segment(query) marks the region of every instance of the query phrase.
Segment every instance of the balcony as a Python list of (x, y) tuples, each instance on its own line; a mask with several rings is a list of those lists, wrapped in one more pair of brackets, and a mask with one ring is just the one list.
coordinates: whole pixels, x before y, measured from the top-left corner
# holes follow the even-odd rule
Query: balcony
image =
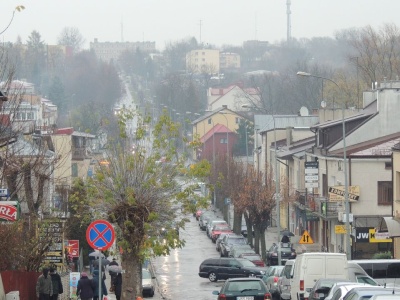
[(81, 161), (88, 158), (90, 157), (87, 154), (88, 151), (87, 150), (85, 147), (81, 147), (79, 148), (73, 148), (72, 151), (72, 160), (79, 160)]
[(317, 216), (325, 219), (338, 218), (338, 212), (343, 210), (340, 202), (329, 202), (326, 197), (322, 197), (318, 194), (307, 194), (306, 198), (306, 192), (297, 190), (296, 193), (296, 199), (295, 204), (299, 209), (304, 210)]

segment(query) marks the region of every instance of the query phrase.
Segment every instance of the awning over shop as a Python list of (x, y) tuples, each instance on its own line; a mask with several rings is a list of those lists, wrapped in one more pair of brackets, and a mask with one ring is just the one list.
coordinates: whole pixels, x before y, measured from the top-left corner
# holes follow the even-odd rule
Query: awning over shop
[(379, 231), (386, 231), (388, 232), (390, 237), (400, 237), (400, 219), (399, 219), (392, 217), (383, 217), (383, 221), (381, 224)]

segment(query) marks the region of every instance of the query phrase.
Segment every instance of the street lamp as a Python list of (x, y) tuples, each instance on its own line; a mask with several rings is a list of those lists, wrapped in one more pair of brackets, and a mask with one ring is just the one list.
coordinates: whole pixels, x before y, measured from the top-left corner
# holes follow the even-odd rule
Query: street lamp
[[(281, 265), (281, 261), (280, 240), (280, 233), (281, 229), (280, 222), (280, 195), (279, 191), (278, 174), (278, 170), (277, 149), (276, 124), (275, 120), (275, 116), (272, 114), (274, 130), (274, 142), (275, 154), (274, 158), (275, 172), (275, 195), (277, 220), (278, 242), (278, 265)], [(242, 105), (243, 108), (248, 108), (253, 109), (267, 113), (266, 109), (256, 106), (246, 105)], [(264, 171), (267, 173), (267, 170)], [(264, 175), (267, 176), (267, 174)]]
[[(343, 100), (342, 107), (342, 127), (343, 149), (343, 154), (344, 176), (344, 184), (345, 208), (346, 220), (345, 224), (346, 230), (346, 249), (347, 259), (350, 260), (351, 258), (350, 232), (350, 223), (349, 218), (350, 210), (348, 190), (347, 166), (346, 144), (345, 125), (345, 104)], [(333, 80), (325, 77), (319, 76), (304, 72), (299, 71), (297, 74), (299, 76), (308, 77), (312, 77), (317, 78), (331, 82), (336, 85), (340, 92), (341, 89), (337, 83)]]

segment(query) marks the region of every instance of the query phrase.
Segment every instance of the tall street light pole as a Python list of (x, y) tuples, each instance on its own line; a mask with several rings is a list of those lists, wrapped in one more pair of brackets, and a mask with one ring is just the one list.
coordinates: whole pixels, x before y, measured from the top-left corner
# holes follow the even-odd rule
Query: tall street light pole
[[(348, 190), (347, 166), (346, 144), (345, 117), (345, 104), (343, 100), (342, 107), (342, 127), (343, 149), (343, 154), (344, 176), (344, 182), (345, 186), (344, 187), (345, 205), (346, 223), (345, 221), (346, 232), (345, 237), (346, 235), (346, 249), (347, 259), (350, 260), (351, 258), (350, 232), (350, 222), (349, 220), (350, 208)], [(331, 82), (336, 85), (340, 92), (341, 89), (337, 83), (331, 79), (325, 77), (319, 76), (304, 72), (299, 71), (297, 74), (299, 76), (308, 77), (312, 77), (317, 78)]]
[[(281, 265), (281, 251), (280, 244), (281, 246), (280, 237), (281, 228), (280, 221), (280, 195), (279, 191), (280, 191), (278, 179), (278, 170), (277, 149), (277, 143), (276, 128), (275, 115), (273, 114), (272, 113), (274, 132), (274, 143), (275, 153), (274, 157), (275, 173), (275, 190), (276, 212), (276, 219), (278, 235), (278, 239), (277, 243), (278, 247), (278, 265)], [(267, 110), (256, 106), (244, 105), (241, 106), (244, 108), (248, 108), (253, 109), (267, 113)], [(267, 176), (267, 170), (265, 170), (265, 176)]]

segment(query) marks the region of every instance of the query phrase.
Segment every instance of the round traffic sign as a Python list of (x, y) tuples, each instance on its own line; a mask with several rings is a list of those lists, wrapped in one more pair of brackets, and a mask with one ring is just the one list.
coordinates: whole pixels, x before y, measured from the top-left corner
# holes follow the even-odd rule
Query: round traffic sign
[(114, 242), (115, 238), (115, 232), (113, 226), (108, 222), (104, 220), (96, 220), (89, 225), (86, 232), (86, 238), (88, 243), (93, 249), (100, 250), (106, 250), (111, 247)]

